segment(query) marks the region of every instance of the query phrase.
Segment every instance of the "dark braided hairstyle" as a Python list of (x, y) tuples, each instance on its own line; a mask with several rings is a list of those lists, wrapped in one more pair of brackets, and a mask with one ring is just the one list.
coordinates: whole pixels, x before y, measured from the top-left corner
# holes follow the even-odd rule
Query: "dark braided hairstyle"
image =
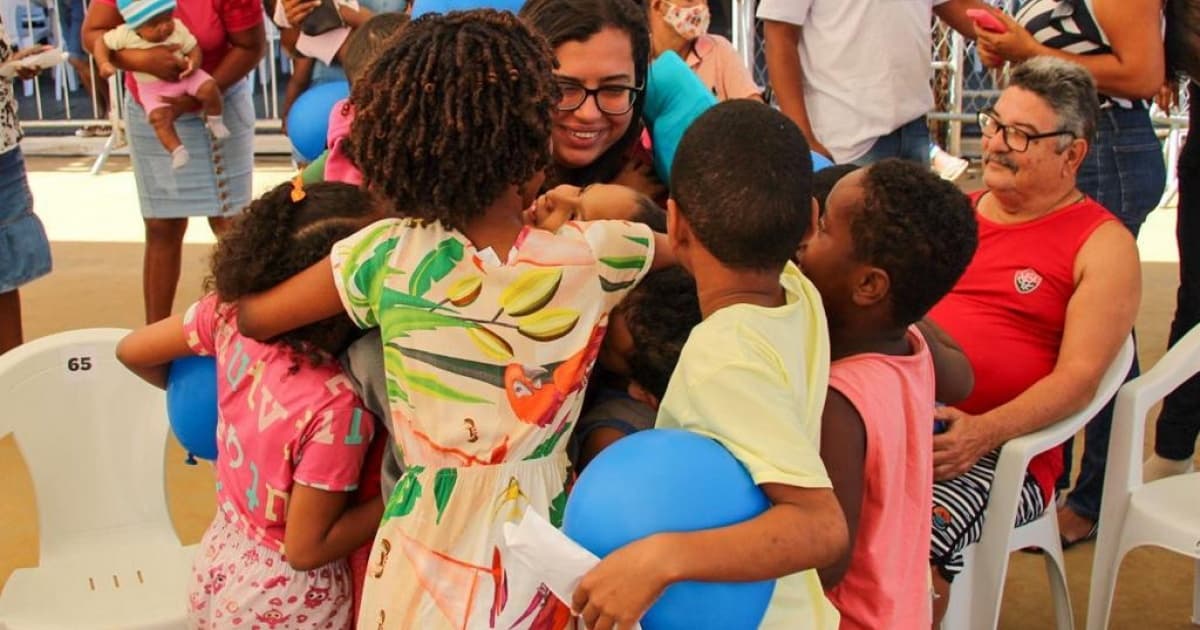
[[(548, 40), (552, 50), (565, 43), (586, 41), (608, 26), (629, 35), (632, 46), (636, 85), (646, 86), (650, 51), (650, 37), (645, 10), (632, 0), (529, 0), (520, 11), (521, 17)], [(629, 158), (629, 151), (642, 135), (642, 114), (645, 100), (643, 92), (634, 102), (630, 127), (620, 139), (591, 164), (581, 168), (552, 167), (546, 185), (567, 184), (582, 186), (613, 181)]]
[[(294, 184), (289, 182), (280, 185), (255, 200), (235, 220), (230, 230), (219, 240), (211, 261), (211, 276), (206, 283), (207, 289), (216, 291), (221, 302), (233, 302), (244, 296), (270, 289), (327, 257), (333, 245), (375, 220), (383, 217), (385, 205), (365, 191), (348, 184), (333, 182), (316, 183), (303, 188), (303, 199), (293, 201)], [(295, 372), (301, 360), (308, 360), (311, 365), (320, 365), (345, 349), (358, 335), (358, 329), (344, 313), (281, 335), (271, 341), (284, 343), (292, 350), (297, 363), (291, 368)]]
[(404, 215), (441, 223), (448, 228), (462, 229), (469, 220), (482, 214), (508, 186), (526, 184), (550, 162), (551, 111), (558, 98), (550, 51), (544, 40), (511, 13), (487, 10), (425, 15), (411, 22), (372, 63), (352, 90), (356, 111), (351, 133), (351, 156), (371, 188), (387, 196)]

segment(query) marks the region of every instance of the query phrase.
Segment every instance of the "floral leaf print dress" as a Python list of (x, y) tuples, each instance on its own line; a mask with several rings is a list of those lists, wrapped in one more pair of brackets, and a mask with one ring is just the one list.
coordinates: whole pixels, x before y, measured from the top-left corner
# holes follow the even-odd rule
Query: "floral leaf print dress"
[(532, 508), (559, 525), (566, 498), (567, 470), (566, 443), (577, 418), (588, 375), (598, 353), (611, 308), (644, 276), (653, 258), (653, 234), (643, 225), (612, 221), (569, 223), (556, 233), (526, 227), (503, 262), (489, 249), (478, 251), (462, 233), (408, 219), (386, 219), (335, 245), (332, 256), (336, 284), (347, 311), (361, 327), (381, 327), (393, 434), (408, 468), (389, 500), (371, 555), (358, 628), (448, 629), (501, 628), (548, 630), (566, 627), (570, 610), (542, 588), (519, 592), (506, 578), (501, 526)]

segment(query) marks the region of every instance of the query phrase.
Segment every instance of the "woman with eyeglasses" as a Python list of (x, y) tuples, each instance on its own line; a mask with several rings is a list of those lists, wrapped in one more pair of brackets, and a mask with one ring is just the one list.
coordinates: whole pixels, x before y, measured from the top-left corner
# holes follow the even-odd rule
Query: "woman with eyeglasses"
[[(521, 11), (521, 17), (548, 40), (558, 63), (555, 73), (561, 95), (553, 116), (553, 163), (547, 183), (547, 189), (563, 183), (581, 187), (599, 183), (622, 184), (650, 198), (663, 200), (673, 148), (689, 122), (717, 101), (713, 95), (674, 52), (661, 55), (651, 66), (651, 43), (644, 10), (632, 0), (530, 0)], [(640, 142), (645, 124), (654, 126), (655, 155)]]
[[(1092, 74), (1100, 94), (1101, 107), (1094, 142), (1078, 173), (1078, 188), (1117, 216), (1135, 237), (1147, 215), (1157, 206), (1165, 186), (1165, 165), (1149, 112), (1150, 99), (1156, 96), (1166, 77), (1162, 31), (1163, 0), (1032, 0), (1024, 4), (1014, 18), (996, 10), (995, 14), (1004, 24), (1007, 32), (995, 33), (976, 27), (981, 60), (992, 68), (1038, 56), (1054, 56), (1080, 64)], [(1094, 538), (1098, 520), (1113, 407), (1111, 402), (1087, 427), (1082, 465), (1074, 490), (1058, 513), (1064, 548)], [(1071, 442), (1067, 442), (1066, 469), (1057, 485), (1063, 491), (1069, 484)], [(1130, 377), (1137, 374), (1136, 360)], [(1011, 130), (1006, 130), (1009, 141), (1013, 139)]]
[(650, 39), (644, 16), (630, 0), (530, 0), (521, 11), (521, 17), (548, 40), (558, 63), (555, 74), (562, 96), (553, 115), (552, 143), (553, 163), (546, 187), (562, 184), (581, 186), (619, 181), (647, 193), (653, 193), (657, 183), (650, 178), (648, 155), (638, 142), (642, 132), (643, 92), (646, 84), (650, 51)]

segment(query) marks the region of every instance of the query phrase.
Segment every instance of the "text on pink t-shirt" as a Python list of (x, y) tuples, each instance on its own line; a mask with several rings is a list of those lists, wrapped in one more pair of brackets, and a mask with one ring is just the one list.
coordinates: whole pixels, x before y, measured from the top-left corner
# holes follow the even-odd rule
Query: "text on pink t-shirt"
[(363, 461), (374, 434), (374, 419), (363, 407), (351, 383), (334, 362), (313, 368), (305, 359), (297, 361), (286, 346), (262, 343), (238, 334), (235, 305), (219, 302), (215, 294), (209, 294), (189, 308), (184, 318), (187, 343), (196, 354), (216, 357), (218, 402), (218, 457), (215, 464), (218, 508), (241, 525), (248, 536), (282, 552), (289, 498), (294, 483), (332, 492), (356, 490)]

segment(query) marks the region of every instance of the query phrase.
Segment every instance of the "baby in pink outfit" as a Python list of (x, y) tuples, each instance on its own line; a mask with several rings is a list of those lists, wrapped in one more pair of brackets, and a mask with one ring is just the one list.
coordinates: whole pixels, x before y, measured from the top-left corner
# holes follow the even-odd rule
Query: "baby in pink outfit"
[(140, 102), (161, 143), (171, 156), (172, 166), (178, 170), (188, 162), (189, 156), (174, 127), (176, 113), (171, 104), (171, 99), (189, 94), (201, 102), (208, 128), (217, 141), (230, 135), (222, 119), (223, 107), (222, 94), (213, 77), (201, 69), (201, 50), (196, 39), (180, 20), (174, 18), (175, 0), (118, 0), (117, 6), (126, 23), (107, 32), (96, 43), (93, 53), (98, 63), (99, 74), (104, 78), (110, 77), (117, 71), (111, 60), (112, 52), (127, 49), (147, 49), (163, 46), (174, 46), (181, 72), (178, 81), (166, 81), (145, 72), (134, 72)]

